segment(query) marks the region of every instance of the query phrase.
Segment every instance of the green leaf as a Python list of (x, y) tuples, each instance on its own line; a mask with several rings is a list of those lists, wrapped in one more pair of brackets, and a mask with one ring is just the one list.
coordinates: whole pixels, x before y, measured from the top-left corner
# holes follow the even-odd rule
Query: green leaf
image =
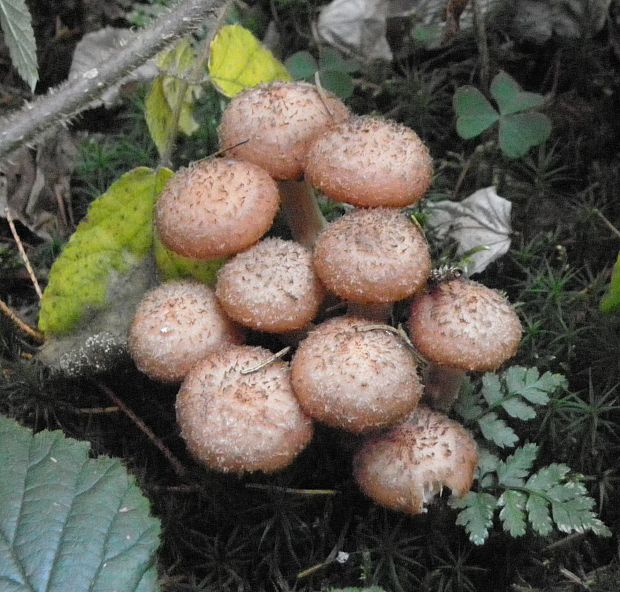
[(467, 422), (476, 420), (483, 415), (484, 411), (481, 405), (478, 404), (480, 398), (478, 394), (474, 392), (473, 386), (470, 379), (466, 378), (463, 382), (459, 395), (459, 397), (454, 406), (454, 410), (463, 420)]
[(517, 398), (508, 398), (502, 402), (501, 407), (512, 417), (524, 421), (528, 421), (536, 417), (536, 411), (529, 405)]
[(504, 461), (499, 462), (497, 468), (498, 479), (500, 484), (506, 487), (522, 486), (532, 467), (538, 452), (538, 446), (532, 442), (519, 448)]
[[(157, 64), (162, 73), (154, 80), (145, 102), (145, 117), (150, 134), (161, 156), (169, 141), (169, 135), (174, 130), (173, 121), (174, 114), (182, 88), (181, 79), (189, 76), (196, 60), (195, 53), (189, 40), (185, 38), (171, 48), (161, 53), (157, 59)], [(201, 87), (197, 85), (189, 85), (184, 95), (179, 115), (178, 129), (186, 135), (192, 135), (199, 127), (192, 114), (195, 99), (201, 95)]]
[(493, 373), (485, 373), (482, 378), (482, 383), (481, 394), (489, 406), (493, 406), (505, 397), (502, 391), (502, 386), (499, 377)]
[(331, 92), (341, 99), (346, 99), (352, 96), (354, 91), (353, 81), (350, 75), (344, 72), (328, 70), (320, 71), (320, 81), (323, 88)]
[(31, 92), (35, 89), (38, 79), (38, 70), (36, 52), (36, 44), (32, 24), (32, 18), (27, 6), (25, 0), (0, 0), (0, 25), (2, 29), (5, 44), (7, 45), (12, 62), (20, 76), (29, 85)]
[(528, 513), (528, 519), (534, 531), (543, 536), (545, 536), (551, 533), (553, 529), (553, 522), (550, 515), (548, 503), (545, 498), (539, 495), (530, 494), (526, 504), (526, 509)]
[(155, 557), (159, 542), (160, 528), (159, 521), (151, 516), (149, 503), (119, 460), (103, 457), (89, 458), (89, 444), (64, 437), (60, 431), (44, 431), (34, 435), (11, 419), (0, 417), (0, 576), (2, 590), (62, 592), (101, 592), (114, 590), (148, 592), (158, 590)]
[(470, 139), (479, 135), (499, 120), (499, 115), (489, 102), (479, 90), (471, 86), (465, 86), (457, 89), (453, 98), (453, 106), (457, 116), (457, 133), (464, 139)]
[(539, 405), (546, 405), (549, 401), (549, 396), (559, 389), (563, 389), (567, 388), (568, 384), (566, 379), (563, 375), (546, 372), (541, 376), (536, 368), (526, 368), (518, 366), (512, 366), (505, 372), (504, 377), (510, 395), (520, 395), (531, 403)]
[(500, 71), (494, 78), (490, 87), (490, 93), (497, 102), (500, 114), (504, 116), (536, 108), (542, 106), (544, 102), (544, 97), (539, 94), (523, 91), (517, 82), (504, 71)]
[(525, 155), (532, 147), (544, 143), (549, 137), (551, 130), (551, 121), (546, 115), (534, 112), (529, 112), (525, 113), (518, 113), (501, 117), (499, 128), (499, 144), (502, 151), (508, 158), (518, 158)]
[(478, 446), (478, 457), (477, 478), (479, 480), (487, 474), (496, 472), (500, 461), (499, 457), (493, 454), (484, 446)]
[(503, 529), (508, 532), (513, 537), (523, 536), (526, 531), (526, 519), (525, 508), (527, 497), (523, 492), (512, 490), (508, 490), (501, 495), (498, 501), (498, 505), (502, 507), (499, 516), (503, 524)]
[(262, 45), (251, 32), (238, 25), (228, 25), (221, 28), (211, 43), (211, 49), (208, 67), (212, 83), (223, 94), (228, 97), (232, 97), (246, 89), (264, 83), (280, 80), (292, 80), (290, 75), (283, 64), (273, 56), (271, 52)]
[(153, 212), (155, 201), (173, 172), (167, 169), (154, 170), (141, 166), (123, 175), (100, 197), (93, 202), (86, 217), (81, 223), (50, 270), (49, 281), (42, 298), (39, 319), (39, 328), (47, 335), (58, 335), (70, 332), (96, 312), (114, 305), (113, 295), (110, 291), (111, 281), (127, 276), (150, 252), (153, 240)]
[(513, 447), (518, 440), (518, 437), (512, 428), (506, 424), (504, 420), (498, 418), (497, 414), (493, 413), (487, 413), (478, 420), (478, 424), (484, 437), (501, 448), (508, 447)]
[(339, 52), (333, 48), (329, 47), (324, 47), (321, 51), (319, 61), (319, 68), (321, 71), (328, 70), (351, 74), (360, 71), (360, 65), (356, 60), (343, 58)]
[(462, 510), (458, 515), (456, 519), (456, 524), (464, 527), (469, 536), (470, 541), (477, 545), (482, 545), (488, 537), (488, 532), (492, 525), (494, 512), (497, 506), (497, 500), (492, 494), (473, 492), (471, 491), (462, 498), (451, 498), (449, 502), (452, 508)]
[(315, 73), (319, 68), (316, 59), (307, 51), (300, 51), (291, 55), (284, 63), (288, 71), (295, 80), (301, 80), (312, 81)]
[(616, 262), (613, 268), (609, 286), (600, 303), (600, 311), (607, 314), (617, 311), (620, 307), (620, 251), (619, 253)]
[(168, 249), (161, 241), (155, 232), (154, 241), (154, 255), (158, 271), (164, 281), (186, 278), (193, 278), (213, 287), (216, 282), (218, 270), (222, 267), (226, 260), (220, 259), (209, 261), (198, 260), (180, 255)]
[(557, 463), (553, 463), (543, 468), (530, 477), (526, 483), (526, 487), (530, 490), (542, 492), (546, 492), (554, 486), (562, 481), (570, 471), (570, 468), (566, 465)]
[(555, 492), (549, 492), (550, 497), (561, 498), (561, 501), (552, 501), (551, 506), (553, 519), (558, 529), (562, 532), (568, 533), (575, 532), (583, 532), (591, 530), (600, 536), (611, 536), (611, 532), (608, 528), (596, 515), (592, 510), (595, 501), (586, 495), (585, 488), (580, 488), (575, 482), (569, 482), (555, 488)]

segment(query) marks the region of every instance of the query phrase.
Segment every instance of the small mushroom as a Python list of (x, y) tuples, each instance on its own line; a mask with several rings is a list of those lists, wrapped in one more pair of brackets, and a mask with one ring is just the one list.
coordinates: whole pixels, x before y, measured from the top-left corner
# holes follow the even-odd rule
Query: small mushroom
[(297, 243), (276, 238), (267, 238), (246, 251), (235, 256), (219, 271), (216, 289), (216, 294), (227, 315), (242, 325), (261, 331), (281, 333), (302, 329), (316, 316), (325, 293), (313, 269), (311, 252)]
[(212, 351), (243, 342), (243, 335), (223, 313), (212, 289), (202, 284), (189, 281), (178, 281), (164, 284), (148, 292), (139, 303), (129, 331), (128, 343), (130, 354), (138, 368), (154, 380), (164, 382), (181, 382), (192, 366)]
[(478, 460), (475, 441), (466, 429), (443, 414), (435, 412), (424, 406), (420, 406), (408, 416), (406, 420), (385, 433), (370, 437), (355, 456), (353, 463), (354, 477), (363, 492), (381, 506), (410, 514), (425, 513), (425, 505), (446, 486), (452, 494), (458, 497), (465, 495), (471, 489)]
[(236, 346), (209, 355), (197, 364), (187, 376), (179, 391), (176, 404), (177, 420), (188, 449), (196, 459), (215, 470), (240, 474), (253, 471), (274, 472), (287, 467), (310, 441), (313, 434), (312, 422), (302, 411), (292, 391), (288, 364), (278, 360), (263, 364), (272, 356), (269, 351), (261, 347)]
[(443, 410), (449, 409), (456, 397), (465, 372), (470, 371), (484, 372), (496, 369), (515, 354), (521, 341), (522, 329), (518, 315), (504, 296), (498, 292), (476, 282), (460, 278), (438, 283), (426, 293), (418, 296), (412, 302), (409, 329), (412, 342), (418, 350), (431, 364), (427, 372), (425, 395), (433, 402), (433, 406)]
[(397, 122), (365, 116), (351, 118), (331, 128), (315, 140), (308, 154), (305, 175), (310, 184), (319, 189), (329, 198), (362, 207), (402, 207), (413, 204), (420, 200), (429, 188), (432, 178), (432, 161), (427, 148), (414, 131)]
[(242, 251), (257, 242), (270, 228), (278, 209), (280, 200), (277, 186), (266, 171), (251, 163), (222, 159), (212, 159), (202, 161), (177, 173), (167, 184), (158, 200), (156, 210), (156, 224), (160, 239), (168, 248), (183, 256), (206, 260), (216, 259)]
[(415, 360), (410, 349), (400, 337), (362, 318), (350, 317), (338, 317), (323, 323), (311, 332), (298, 348), (291, 365), (291, 374), (294, 391), (304, 411), (317, 420), (331, 426), (357, 433), (390, 425), (402, 418), (417, 405), (422, 393), (422, 386), (418, 378)]
[[(385, 208), (351, 211), (330, 224), (317, 238), (314, 251), (314, 266), (321, 281), (329, 291), (350, 302), (362, 305), (372, 305), (385, 304), (389, 316), (392, 303), (411, 296), (423, 287), (431, 272), (431, 260), (428, 246), (422, 232), (400, 210)], [(364, 309), (357, 307), (356, 312), (365, 317)], [(374, 313), (373, 318), (384, 321)]]

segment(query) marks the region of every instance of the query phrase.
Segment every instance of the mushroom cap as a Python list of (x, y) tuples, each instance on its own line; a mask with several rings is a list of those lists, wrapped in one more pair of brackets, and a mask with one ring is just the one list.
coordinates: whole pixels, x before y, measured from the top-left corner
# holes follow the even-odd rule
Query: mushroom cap
[(181, 382), (190, 369), (208, 353), (232, 344), (237, 344), (243, 342), (243, 335), (223, 313), (212, 289), (202, 284), (189, 281), (177, 281), (163, 284), (146, 293), (138, 305), (129, 332), (128, 343), (130, 354), (139, 370), (155, 380), (163, 382)]
[(417, 405), (422, 393), (422, 387), (417, 374), (417, 367), (412, 353), (400, 337), (384, 330), (364, 330), (373, 324), (363, 318), (349, 317), (338, 317), (321, 324), (300, 344), (291, 364), (291, 379), (295, 393), (304, 411), (315, 419), (332, 426), (356, 433), (389, 425), (403, 417)]
[(222, 159), (212, 159), (202, 161), (177, 173), (168, 183), (159, 197), (156, 208), (156, 223), (161, 241), (170, 249), (183, 256), (206, 260), (219, 258), (244, 250), (259, 240), (271, 227), (279, 206), (279, 195), (277, 185), (266, 171), (251, 163)]
[(428, 246), (422, 232), (400, 211), (386, 207), (366, 210), (357, 210), (346, 214), (326, 227), (316, 240), (314, 254), (314, 265), (318, 276), (327, 289), (345, 300), (362, 304), (390, 303), (409, 297), (420, 289), (428, 279), (431, 269), (431, 260)]
[(227, 315), (241, 324), (257, 330), (278, 333), (304, 328), (317, 314), (325, 292), (313, 269), (311, 252), (300, 244), (276, 238), (267, 238), (232, 259), (219, 271), (216, 292), (221, 305)]
[(463, 279), (456, 279), (436, 285), (427, 293), (416, 297), (412, 303), (409, 328), (412, 341), (421, 354), (434, 364), (469, 371), (485, 371), (494, 370), (516, 353), (522, 336), (522, 327), (516, 312), (502, 294), (478, 283)]
[(219, 129), (220, 145), (231, 157), (255, 163), (269, 172), (277, 180), (296, 180), (302, 176), (307, 152), (310, 144), (316, 136), (335, 123), (346, 119), (350, 114), (346, 106), (336, 97), (330, 93), (325, 93), (321, 96), (314, 85), (301, 82), (276, 82), (249, 89), (233, 98), (224, 112)]
[(310, 441), (313, 434), (312, 422), (302, 411), (292, 391), (288, 364), (278, 360), (248, 374), (241, 374), (242, 370), (252, 368), (271, 357), (271, 352), (261, 347), (235, 346), (210, 355), (197, 364), (187, 376), (177, 396), (176, 411), (181, 433), (189, 450), (197, 460), (218, 471), (239, 473), (261, 471), (268, 473), (280, 470), (288, 466)]
[(305, 175), (308, 181), (330, 198), (362, 207), (401, 207), (416, 203), (424, 196), (432, 181), (432, 161), (427, 148), (414, 131), (396, 122), (367, 116), (351, 118), (331, 128), (319, 137), (311, 146), (308, 154)]
[(475, 441), (465, 428), (445, 415), (431, 410), (424, 406), (419, 406), (405, 421), (382, 434), (370, 437), (354, 457), (353, 465), (354, 477), (363, 492), (381, 506), (411, 514), (424, 513), (424, 505), (445, 487), (450, 488), (452, 494), (458, 497), (465, 495), (471, 488), (478, 459)]

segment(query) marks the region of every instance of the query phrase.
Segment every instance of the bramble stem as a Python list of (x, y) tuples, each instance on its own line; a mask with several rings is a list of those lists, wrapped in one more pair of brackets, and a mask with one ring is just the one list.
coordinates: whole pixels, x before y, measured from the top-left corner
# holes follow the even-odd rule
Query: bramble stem
[(318, 205), (312, 187), (305, 181), (277, 181), (282, 201), (282, 209), (292, 234), (294, 240), (311, 250), (318, 235), (327, 223)]

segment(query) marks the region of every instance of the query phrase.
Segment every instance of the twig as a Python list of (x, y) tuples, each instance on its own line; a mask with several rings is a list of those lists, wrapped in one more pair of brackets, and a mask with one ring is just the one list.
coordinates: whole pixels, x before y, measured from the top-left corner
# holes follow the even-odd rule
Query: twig
[(302, 489), (260, 484), (255, 484), (249, 483), (244, 486), (249, 489), (253, 489), (271, 491), (276, 491), (288, 494), (307, 496), (334, 496), (340, 493), (338, 490), (328, 489)]
[(31, 326), (21, 319), (19, 317), (1, 298), (0, 301), (0, 311), (12, 321), (17, 327), (17, 328), (37, 342), (42, 343), (46, 340), (43, 334), (35, 328)]
[(29, 260), (15, 226), (12, 216), (8, 207), (5, 210), (5, 216), (9, 225), (11, 232), (16, 243), (21, 257), (23, 261), (36, 292), (40, 300), (42, 297), (42, 292)]
[(240, 371), (240, 375), (245, 375), (250, 374), (256, 372), (265, 367), (271, 364), (285, 355), (291, 350), (291, 346), (287, 346), (282, 349), (274, 354), (270, 357), (263, 361), (249, 368), (244, 369)]
[(481, 85), (486, 93), (489, 88), (490, 66), (489, 52), (488, 47), (484, 14), (479, 0), (471, 0), (476, 40), (480, 57), (480, 71)]
[(98, 407), (82, 408), (78, 408), (74, 411), (79, 414), (91, 415), (100, 414), (109, 414), (119, 412), (120, 410), (118, 406), (110, 406), (106, 407)]
[(76, 79), (60, 86), (7, 118), (0, 132), (0, 159), (21, 145), (30, 141), (40, 133), (58, 124), (65, 124), (83, 110), (106, 90), (173, 41), (183, 35), (200, 27), (208, 17), (217, 12), (227, 0), (184, 0), (156, 21), (153, 26), (137, 35), (133, 41), (111, 58), (86, 72)]
[(334, 114), (330, 108), (328, 103), (326, 94), (320, 79), (320, 74), (318, 70), (314, 76), (316, 88), (320, 98), (326, 111), (331, 118), (334, 119)]
[(176, 103), (173, 107), (171, 122), (164, 148), (161, 155), (160, 162), (160, 166), (170, 167), (172, 155), (175, 146), (178, 133), (180, 118), (186, 94), (190, 86), (190, 80), (196, 80), (201, 78), (201, 75), (209, 58), (211, 42), (224, 20), (228, 11), (230, 0), (227, 0), (218, 10), (216, 20), (203, 41), (201, 51), (195, 62), (187, 79), (180, 80), (178, 91), (176, 97)]
[(612, 232), (612, 233), (616, 235), (616, 237), (620, 238), (620, 230), (613, 225), (602, 213), (598, 208), (595, 208), (592, 210), (594, 214), (598, 216), (601, 220)]
[(100, 382), (96, 382), (97, 387), (132, 421), (151, 441), (162, 453), (166, 458), (179, 478), (183, 479), (187, 476), (188, 471), (179, 460), (172, 452), (150, 428), (145, 424), (143, 420), (139, 417), (108, 387)]

